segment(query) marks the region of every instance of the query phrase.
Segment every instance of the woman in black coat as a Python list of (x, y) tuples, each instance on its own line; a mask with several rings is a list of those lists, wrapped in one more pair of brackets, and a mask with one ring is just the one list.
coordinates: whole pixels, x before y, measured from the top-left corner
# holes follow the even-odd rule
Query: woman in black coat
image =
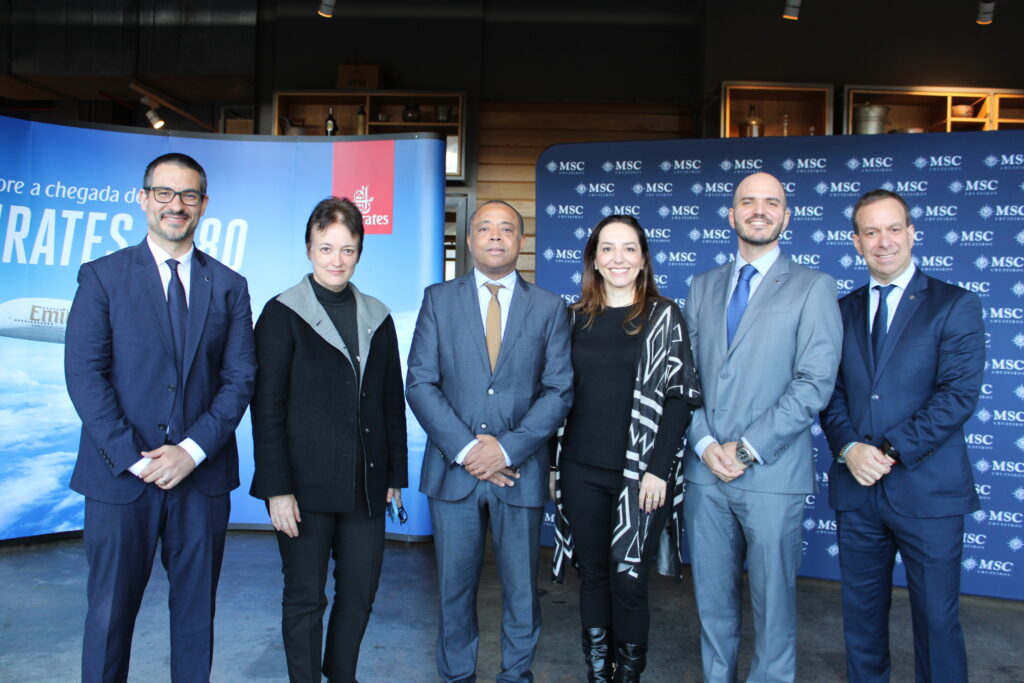
[[(320, 682), (321, 670), (331, 682), (354, 682), (359, 648), (372, 608), (382, 565), (386, 507), (393, 502), (400, 507), (400, 489), (407, 485), (406, 424), (400, 361), (394, 323), (385, 304), (360, 292), (350, 281), (362, 251), (364, 231), (360, 212), (348, 199), (328, 198), (318, 203), (307, 223), (305, 242), (314, 272), (267, 303), (255, 327), (258, 374), (252, 408), (255, 472), (250, 494), (266, 501), (282, 555), (284, 582), (282, 629), (290, 681)], [(322, 621), (327, 602), (324, 591), (330, 555), (335, 559), (335, 593), (328, 626), (325, 652), (321, 663)]]

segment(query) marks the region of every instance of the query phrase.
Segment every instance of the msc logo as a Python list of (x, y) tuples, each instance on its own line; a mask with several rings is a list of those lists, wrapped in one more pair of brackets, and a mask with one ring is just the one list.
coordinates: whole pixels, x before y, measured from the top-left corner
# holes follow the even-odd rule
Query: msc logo
[(808, 158), (787, 159), (782, 163), (782, 167), (787, 171), (820, 172), (827, 170), (827, 159), (819, 157), (810, 157)]
[(576, 205), (560, 204), (558, 205), (548, 205), (546, 211), (549, 216), (556, 216), (560, 217), (569, 216), (583, 216), (583, 205)]
[(554, 251), (554, 258), (558, 260), (570, 260), (576, 262), (580, 261), (582, 258), (582, 250), (578, 249), (558, 249)]
[(620, 173), (626, 172), (629, 173), (636, 173), (642, 171), (642, 160), (617, 160), (615, 161), (606, 161), (600, 167), (607, 173), (615, 172)]
[(668, 276), (664, 274), (653, 274), (653, 278), (656, 284), (660, 287), (667, 286), (668, 282)]
[(999, 166), (1004, 168), (1007, 167), (1024, 166), (1024, 154), (1016, 153), (1018, 154), (1003, 154), (997, 157), (995, 154), (985, 157), (984, 162), (987, 166), (992, 167)]
[(820, 254), (792, 254), (791, 259), (793, 262), (801, 265), (812, 266), (820, 266)]
[(580, 174), (585, 172), (585, 162), (581, 160), (571, 161), (556, 161), (552, 160), (545, 166), (550, 173), (575, 174)]
[[(995, 371), (1024, 372), (1024, 360), (1020, 359), (998, 358), (991, 358), (986, 361), (986, 367), (990, 370)], [(1019, 313), (1022, 309), (1016, 309)]]
[(929, 205), (924, 208), (923, 215), (927, 218), (949, 218), (956, 217), (958, 213), (958, 205)]
[(658, 214), (663, 218), (669, 218), (678, 220), (683, 219), (695, 219), (699, 217), (699, 205), (663, 205), (658, 210)]
[(986, 295), (990, 293), (991, 283), (986, 281), (958, 281), (958, 286), (972, 292), (979, 294)]
[(576, 188), (577, 192), (582, 195), (588, 194), (595, 195), (607, 195), (614, 194), (615, 190), (615, 183), (587, 183), (589, 184), (580, 183)]
[(809, 494), (805, 496), (805, 506), (812, 507), (815, 505), (816, 499), (816, 494)]
[(969, 179), (964, 181), (956, 180), (951, 183), (947, 188), (954, 194), (959, 194), (962, 190), (965, 194), (972, 195), (990, 195), (998, 192), (999, 184), (999, 179)]
[(958, 168), (962, 163), (962, 155), (938, 155), (926, 157), (922, 156), (917, 158), (913, 163), (918, 169), (931, 168), (941, 168), (945, 169), (954, 168)]
[(692, 241), (732, 241), (732, 230), (724, 228), (713, 228), (697, 229), (695, 228), (689, 232), (689, 236)]
[(579, 299), (579, 294), (564, 294), (564, 293), (560, 295), (567, 304), (572, 304), (576, 303)]
[(845, 269), (847, 269), (853, 266), (861, 267), (865, 267), (866, 263), (862, 257), (858, 254), (852, 256), (849, 254), (843, 254), (838, 261), (841, 266)]
[(634, 216), (638, 216), (640, 213), (640, 207), (637, 205), (615, 205), (611, 207), (610, 214)]
[(965, 441), (969, 446), (982, 447), (992, 447), (994, 444), (994, 437), (992, 434), (984, 433), (969, 433), (965, 435)]
[(762, 170), (763, 166), (763, 159), (748, 158), (744, 159), (723, 160), (719, 165), (722, 171), (728, 171), (732, 170), (738, 172)]
[(922, 256), (914, 257), (916, 263), (925, 268), (940, 269), (951, 269), (954, 264), (954, 256), (924, 255)]
[(1019, 525), (1024, 524), (1024, 512), (1018, 512), (994, 510), (987, 511), (988, 523), (1000, 525)]
[(650, 240), (671, 240), (671, 228), (644, 228), (645, 235)]
[[(1024, 270), (1024, 256), (1003, 256), (981, 257), (975, 261), (977, 266), (982, 270), (986, 267), (990, 267), (994, 270)], [(984, 267), (977, 262), (984, 258)]]
[(965, 532), (963, 535), (963, 541), (964, 545), (984, 546), (987, 540), (987, 534), (979, 533)]
[(861, 183), (858, 181), (835, 181), (827, 183), (823, 181), (815, 185), (815, 191), (820, 195), (855, 195), (861, 193)]
[(992, 384), (988, 383), (983, 383), (980, 388), (980, 393), (982, 397), (990, 397), (993, 393)]
[(1014, 563), (1012, 561), (990, 560), (982, 559), (978, 561), (978, 570), (1002, 574), (1012, 574), (1013, 572)]
[(702, 166), (702, 159), (676, 159), (674, 160), (664, 160), (659, 166), (663, 172), (687, 172), (700, 171)]
[(708, 182), (702, 183), (698, 182), (691, 185), (691, 191), (697, 195), (704, 194), (708, 196), (731, 196), (734, 191), (734, 183), (728, 182)]
[(673, 190), (673, 183), (669, 182), (649, 182), (645, 183), (636, 183), (632, 188), (633, 192), (638, 195), (649, 194), (671, 194)]
[(860, 169), (877, 171), (882, 170), (891, 170), (893, 167), (893, 157), (853, 157), (847, 161), (846, 165), (850, 170), (855, 171)]
[[(1017, 410), (995, 409), (992, 412), (994, 422), (1006, 424), (1024, 424), (1024, 411)], [(1024, 463), (1014, 463), (1015, 466), (1024, 467)], [(993, 463), (993, 470), (998, 471), (995, 467), (995, 460)], [(1018, 470), (1024, 473), (1024, 469)], [(1014, 469), (1009, 471), (1019, 471)]]
[(697, 252), (677, 251), (668, 251), (670, 252), (659, 251), (654, 259), (660, 264), (668, 263), (671, 264), (692, 264), (697, 262)]
[(994, 460), (990, 462), (990, 467), (991, 471), (1013, 474), (1024, 474), (1024, 462), (1007, 460)]
[(923, 194), (928, 192), (928, 180), (906, 180), (893, 182), (889, 181), (882, 184), (882, 188), (892, 192), (906, 195)]
[(795, 218), (821, 219), (824, 215), (824, 206), (795, 206), (791, 208), (791, 215)]
[(990, 484), (977, 484), (976, 482), (975, 486), (976, 492), (979, 496), (983, 497), (987, 497), (991, 495), (991, 488), (992, 488)]
[(996, 219), (1017, 218), (1024, 217), (1024, 204), (1020, 205), (996, 205), (994, 211), (994, 216)]
[(852, 291), (855, 285), (855, 281), (852, 279), (836, 279), (837, 293), (843, 293), (847, 292)]
[[(852, 241), (853, 231), (851, 230), (829, 230), (824, 233), (824, 241), (831, 244), (838, 243), (848, 243)], [(816, 242), (821, 240), (815, 239)]]

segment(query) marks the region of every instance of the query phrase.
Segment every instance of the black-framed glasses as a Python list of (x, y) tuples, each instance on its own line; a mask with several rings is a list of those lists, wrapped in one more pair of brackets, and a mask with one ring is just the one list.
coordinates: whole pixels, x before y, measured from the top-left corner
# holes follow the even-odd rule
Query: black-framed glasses
[(179, 196), (183, 204), (189, 206), (195, 206), (199, 204), (204, 195), (197, 190), (190, 189), (181, 191), (176, 191), (167, 187), (144, 187), (143, 189), (151, 194), (152, 197), (158, 202), (166, 204), (172, 202), (175, 196)]

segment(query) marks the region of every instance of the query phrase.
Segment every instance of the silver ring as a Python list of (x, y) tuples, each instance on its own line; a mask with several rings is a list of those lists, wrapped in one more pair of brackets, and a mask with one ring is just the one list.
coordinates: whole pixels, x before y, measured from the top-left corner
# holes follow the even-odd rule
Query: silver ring
[(168, 479), (166, 478), (161, 478), (160, 480), (160, 484), (162, 485), (166, 485), (168, 481)]

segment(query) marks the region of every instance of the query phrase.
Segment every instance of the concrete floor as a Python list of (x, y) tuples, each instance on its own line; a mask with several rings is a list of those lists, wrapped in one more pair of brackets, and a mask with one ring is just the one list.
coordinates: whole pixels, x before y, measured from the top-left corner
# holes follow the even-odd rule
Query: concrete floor
[[(80, 538), (25, 544), (8, 543), (0, 546), (0, 681), (65, 682), (78, 680), (85, 597), (86, 566)], [(268, 531), (231, 531), (228, 540), (218, 602), (216, 651), (212, 681), (287, 681), (284, 657), (279, 632), (280, 564), (275, 541)], [(389, 542), (375, 609), (362, 647), (359, 674), (362, 683), (437, 681), (434, 657), (436, 618), (436, 581), (432, 545)], [(679, 584), (658, 575), (651, 582), (652, 630), (646, 683), (699, 681), (699, 633), (690, 578)], [(964, 596), (961, 607), (972, 681), (997, 682), (1024, 681), (1024, 603)], [(800, 628), (798, 654), (799, 680), (818, 683), (845, 680), (838, 584), (803, 578), (799, 582)], [(575, 574), (562, 585), (552, 584), (542, 579), (543, 632), (533, 672), (538, 682), (567, 683), (585, 680), (581, 662)], [(156, 566), (136, 627), (130, 680), (157, 683), (169, 680), (167, 585), (163, 568)], [(485, 568), (479, 600), (481, 633), (479, 679), (492, 681), (498, 670), (500, 594), (492, 561)], [(893, 681), (913, 681), (912, 637), (906, 591), (896, 590), (891, 623), (893, 646)], [(751, 632), (748, 613), (740, 671), (741, 678), (749, 670)], [(550, 567), (550, 551), (543, 552), (542, 571)]]

